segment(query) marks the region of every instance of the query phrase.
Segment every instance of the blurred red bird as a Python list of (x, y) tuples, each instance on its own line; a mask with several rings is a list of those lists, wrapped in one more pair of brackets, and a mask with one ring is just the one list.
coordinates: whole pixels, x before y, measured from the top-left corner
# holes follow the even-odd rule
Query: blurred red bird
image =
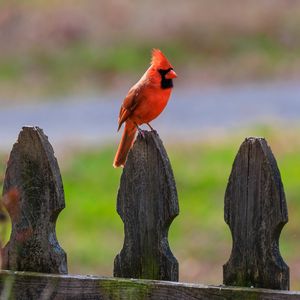
[(137, 129), (140, 130), (138, 126), (142, 124), (147, 124), (152, 131), (153, 129), (149, 123), (157, 117), (165, 108), (170, 97), (173, 86), (173, 79), (177, 77), (177, 75), (172, 66), (162, 52), (157, 49), (153, 49), (152, 56), (151, 65), (138, 82), (130, 89), (121, 106), (118, 122), (118, 132), (124, 122), (125, 122), (125, 127), (113, 164), (114, 167), (124, 166), (126, 161), (127, 155), (133, 143)]

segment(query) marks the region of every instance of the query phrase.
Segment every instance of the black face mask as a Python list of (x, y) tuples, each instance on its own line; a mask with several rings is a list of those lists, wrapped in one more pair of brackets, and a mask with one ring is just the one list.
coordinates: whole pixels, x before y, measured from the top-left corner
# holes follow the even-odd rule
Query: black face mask
[(173, 68), (168, 68), (170, 69), (162, 70), (164, 69), (159, 69), (158, 71), (160, 74), (162, 79), (161, 80), (161, 88), (164, 89), (172, 88), (173, 86), (173, 80), (171, 79), (166, 79), (165, 76), (169, 71), (173, 70)]

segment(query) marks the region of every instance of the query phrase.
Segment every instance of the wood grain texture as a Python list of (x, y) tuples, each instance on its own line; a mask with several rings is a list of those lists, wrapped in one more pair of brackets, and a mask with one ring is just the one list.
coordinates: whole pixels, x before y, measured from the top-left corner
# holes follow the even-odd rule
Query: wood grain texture
[(118, 277), (133, 278), (141, 278), (178, 281), (178, 263), (170, 250), (167, 237), (170, 224), (179, 212), (177, 192), (173, 174), (167, 154), (157, 133), (144, 131), (144, 138), (139, 134), (135, 143), (129, 154), (121, 179), (117, 202), (117, 210), (124, 223), (125, 237), (123, 248), (120, 253), (115, 259), (114, 266), (114, 276)]
[(45, 274), (5, 271), (3, 269), (0, 273), (0, 293), (1, 299), (7, 299), (22, 300), (27, 299), (78, 300), (92, 299), (109, 300), (195, 300), (237, 300), (244, 299), (267, 300), (291, 300), (300, 299), (300, 292), (292, 292), (250, 288), (244, 288), (217, 286), (209, 286), (201, 284), (190, 284), (161, 281), (130, 279), (107, 278), (92, 276), (47, 275)]
[(287, 208), (284, 191), (279, 171), (274, 157), (266, 141), (262, 138), (248, 138), (242, 144), (236, 157), (230, 177), (225, 196), (225, 220), (231, 230), (233, 241), (233, 247), (229, 261), (223, 266), (224, 284), (228, 285), (243, 286), (250, 286), (274, 289), (278, 289), (289, 290), (289, 269), (281, 257), (279, 250), (279, 236), (284, 225), (288, 220)]
[(56, 236), (55, 228), (56, 220), (60, 212), (65, 206), (63, 187), (59, 168), (52, 148), (47, 138), (39, 127), (24, 127), (20, 133), (17, 143), (13, 146), (7, 166), (4, 183), (3, 195), (9, 195), (12, 190), (17, 192), (18, 196), (7, 198), (5, 204), (12, 220), (12, 230), (9, 242), (1, 251), (2, 257), (2, 268), (11, 270), (28, 271), (51, 273), (67, 273), (67, 265), (65, 253), (58, 243)]

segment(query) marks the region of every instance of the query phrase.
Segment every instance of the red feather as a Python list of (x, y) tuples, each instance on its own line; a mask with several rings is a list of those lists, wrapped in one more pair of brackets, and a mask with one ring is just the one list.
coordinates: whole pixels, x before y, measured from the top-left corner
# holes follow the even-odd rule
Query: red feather
[(159, 49), (154, 49), (153, 48), (152, 53), (151, 65), (155, 67), (155, 68), (166, 69), (172, 68), (172, 66), (168, 60), (164, 55)]

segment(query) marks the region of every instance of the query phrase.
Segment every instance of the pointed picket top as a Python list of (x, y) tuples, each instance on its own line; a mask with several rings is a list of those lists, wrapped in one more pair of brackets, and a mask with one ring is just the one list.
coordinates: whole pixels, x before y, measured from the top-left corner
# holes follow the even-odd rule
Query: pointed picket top
[(231, 230), (233, 241), (233, 247), (229, 261), (223, 267), (224, 284), (228, 285), (243, 286), (249, 286), (274, 289), (289, 289), (289, 269), (281, 257), (279, 250), (279, 237), (282, 229), (288, 220), (287, 206), (283, 187), (279, 170), (271, 150), (264, 138), (247, 138), (241, 146), (235, 160), (225, 195), (225, 220)]
[(125, 239), (123, 248), (119, 255), (115, 258), (114, 269), (114, 276), (119, 277), (153, 279), (178, 281), (178, 264), (169, 247), (168, 240), (168, 230), (171, 223), (179, 212), (177, 192), (173, 174), (169, 160), (166, 152), (161, 141), (156, 132), (147, 132), (145, 131), (143, 135), (139, 134), (135, 143), (129, 154), (121, 179), (117, 202), (117, 210), (124, 223), (125, 235)]
[(3, 202), (11, 218), (12, 224), (12, 230), (9, 243), (2, 249), (2, 269), (51, 273), (67, 273), (67, 267), (66, 254), (58, 243), (55, 230), (56, 220), (60, 212), (65, 206), (63, 186), (59, 168), (51, 145), (41, 129), (37, 127), (24, 127), (19, 135), (18, 140), (13, 146), (7, 166), (4, 183), (3, 194)]

